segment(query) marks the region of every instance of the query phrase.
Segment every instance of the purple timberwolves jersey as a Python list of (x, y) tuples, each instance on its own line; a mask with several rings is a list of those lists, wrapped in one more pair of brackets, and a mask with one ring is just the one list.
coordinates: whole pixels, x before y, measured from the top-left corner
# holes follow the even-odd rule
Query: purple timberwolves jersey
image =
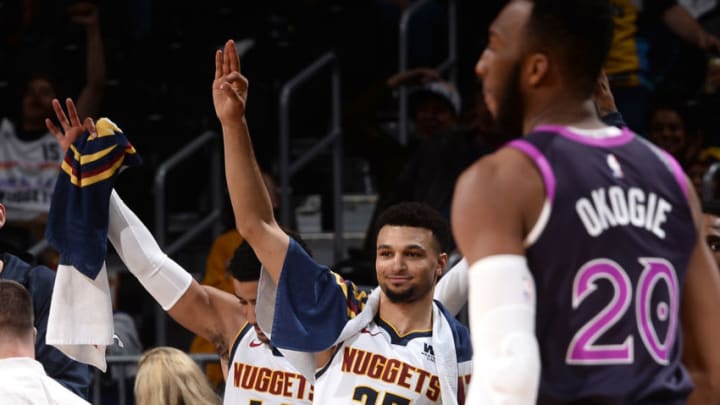
[(690, 256), (697, 237), (687, 198), (687, 181), (677, 162), (668, 155), (626, 129), (608, 128), (595, 135), (581, 135), (566, 127), (542, 126), (523, 139), (511, 142), (508, 146), (524, 153), (535, 163), (544, 180), (547, 196), (540, 218), (526, 241), (526, 252), (537, 290), (536, 330), (541, 351), (542, 371), (538, 404), (578, 403), (587, 404), (683, 403), (693, 386), (681, 363), (681, 340), (679, 314), (680, 297)]

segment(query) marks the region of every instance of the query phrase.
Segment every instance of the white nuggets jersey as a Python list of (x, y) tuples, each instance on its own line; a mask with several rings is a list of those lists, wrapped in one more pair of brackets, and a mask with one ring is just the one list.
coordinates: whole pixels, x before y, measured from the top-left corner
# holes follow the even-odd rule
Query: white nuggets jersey
[(233, 345), (230, 355), (231, 360), (228, 371), (224, 395), (223, 403), (235, 405), (260, 405), (311, 404), (313, 400), (313, 386), (282, 356), (278, 350), (258, 340), (257, 335), (252, 325), (246, 323), (241, 329)]
[[(339, 346), (328, 365), (317, 374), (315, 404), (341, 404), (348, 403), (347, 399), (352, 398), (353, 404), (372, 405), (422, 405), (441, 404), (441, 391), (432, 343), (432, 330), (414, 332), (400, 337), (392, 327), (377, 316), (375, 320), (354, 337)], [(458, 403), (463, 404), (465, 394), (472, 372), (471, 360), (458, 358)]]
[(3, 118), (0, 124), (0, 200), (6, 207), (8, 221), (23, 221), (33, 219), (39, 215), (49, 213), (51, 199), (63, 155), (60, 145), (51, 133), (47, 133), (38, 139), (26, 142), (19, 139), (15, 128), (9, 120)]

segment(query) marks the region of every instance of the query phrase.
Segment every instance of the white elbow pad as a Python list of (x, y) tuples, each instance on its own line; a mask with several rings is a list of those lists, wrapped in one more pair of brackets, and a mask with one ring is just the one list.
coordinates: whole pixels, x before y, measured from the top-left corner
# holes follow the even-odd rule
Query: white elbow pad
[(535, 331), (535, 287), (533, 278), (529, 271), (525, 257), (517, 255), (497, 255), (482, 259), (471, 266), (469, 270), (469, 318), (473, 348), (473, 374), (466, 404), (484, 403), (491, 404), (535, 404), (538, 390), (540, 374), (540, 357)]
[(108, 237), (118, 254), (129, 270), (140, 282), (148, 292), (165, 310), (169, 310), (188, 289), (192, 281), (192, 276), (163, 252), (150, 232), (134, 213), (127, 207), (113, 189), (110, 200), (109, 213)]

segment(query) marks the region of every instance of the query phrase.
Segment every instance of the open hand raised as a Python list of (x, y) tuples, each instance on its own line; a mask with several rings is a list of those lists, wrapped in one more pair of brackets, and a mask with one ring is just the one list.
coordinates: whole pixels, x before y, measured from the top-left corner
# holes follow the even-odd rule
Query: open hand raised
[(45, 118), (45, 123), (49, 131), (53, 134), (60, 144), (64, 152), (67, 152), (71, 144), (74, 142), (86, 131), (90, 133), (90, 137), (93, 138), (97, 135), (95, 126), (93, 120), (89, 117), (85, 119), (84, 124), (80, 121), (76, 107), (71, 99), (67, 97), (66, 105), (69, 117), (64, 112), (59, 99), (53, 99), (52, 104), (54, 111), (59, 122), (62, 127), (62, 131), (55, 126), (50, 118)]
[(240, 124), (244, 121), (245, 107), (247, 98), (248, 82), (246, 78), (240, 74), (240, 62), (233, 40), (228, 40), (225, 44), (224, 49), (216, 51), (215, 58), (215, 76), (212, 87), (213, 101), (216, 114), (222, 125), (236, 125)]

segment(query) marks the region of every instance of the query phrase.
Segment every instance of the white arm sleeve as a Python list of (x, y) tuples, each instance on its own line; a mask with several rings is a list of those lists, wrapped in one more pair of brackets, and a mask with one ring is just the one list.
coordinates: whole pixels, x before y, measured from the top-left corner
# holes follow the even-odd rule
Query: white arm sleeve
[(442, 303), (451, 314), (457, 315), (467, 302), (468, 296), (468, 263), (464, 258), (457, 263), (442, 276), (435, 287), (434, 294), (434, 298)]
[(108, 237), (128, 269), (140, 282), (148, 292), (166, 311), (173, 307), (177, 301), (187, 290), (191, 286), (192, 276), (163, 252), (148, 229), (124, 203), (113, 189), (111, 195), (109, 209), (109, 216)]
[(469, 270), (469, 318), (473, 348), (473, 374), (466, 404), (535, 404), (540, 378), (540, 360), (539, 349), (535, 333), (535, 287), (533, 278), (529, 271), (525, 257), (517, 255), (497, 255), (484, 258), (474, 263)]

